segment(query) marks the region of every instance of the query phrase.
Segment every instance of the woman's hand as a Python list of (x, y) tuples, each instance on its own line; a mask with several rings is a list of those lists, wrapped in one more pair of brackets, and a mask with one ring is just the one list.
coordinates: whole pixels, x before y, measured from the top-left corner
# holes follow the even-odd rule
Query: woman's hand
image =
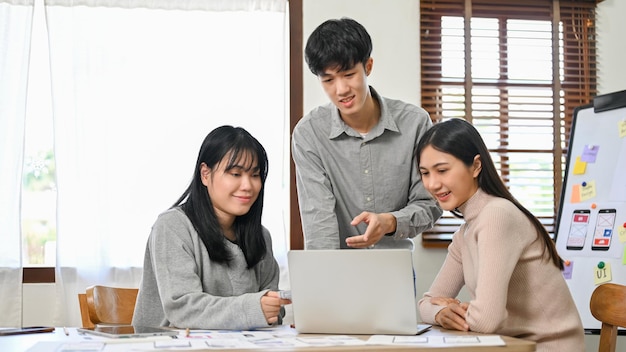
[(281, 306), (291, 304), (291, 300), (287, 299), (281, 299), (279, 293), (275, 291), (268, 291), (265, 295), (261, 297), (261, 307), (265, 317), (269, 325), (275, 324), (278, 320), (279, 315)]
[(461, 304), (460, 300), (456, 299), (457, 298), (441, 297), (432, 297), (431, 299), (431, 303), (436, 305), (443, 306), (447, 306), (450, 304)]
[(431, 303), (436, 305), (445, 306), (441, 311), (439, 311), (435, 317), (435, 322), (444, 328), (454, 330), (469, 331), (469, 327), (465, 319), (465, 315), (470, 304), (466, 302), (460, 302), (457, 298), (439, 297), (431, 297)]

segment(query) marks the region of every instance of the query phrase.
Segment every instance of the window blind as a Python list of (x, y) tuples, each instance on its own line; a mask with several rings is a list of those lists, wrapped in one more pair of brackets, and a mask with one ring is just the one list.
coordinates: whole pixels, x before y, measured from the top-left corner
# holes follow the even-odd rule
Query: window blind
[[(506, 2), (494, 0), (422, 0), (420, 13), (421, 83), (422, 105), (429, 113), (434, 123), (453, 118), (463, 118), (473, 123), (482, 135), (504, 182), (516, 198), (545, 224), (547, 231), (553, 235), (560, 198), (573, 112), (576, 107), (590, 103), (597, 92), (596, 68), (595, 1), (528, 0), (523, 2)], [(434, 228), (421, 236), (425, 245), (447, 244), (462, 221), (445, 212)]]

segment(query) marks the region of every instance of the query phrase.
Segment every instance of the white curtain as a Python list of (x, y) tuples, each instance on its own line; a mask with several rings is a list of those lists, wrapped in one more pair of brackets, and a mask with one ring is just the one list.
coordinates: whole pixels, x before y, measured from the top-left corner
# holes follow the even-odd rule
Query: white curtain
[(30, 38), (33, 10), (33, 0), (29, 1), (0, 1), (0, 169), (0, 298), (0, 327), (22, 326), (22, 293), (21, 240), (20, 205), (24, 151), (24, 133)]
[(80, 326), (77, 294), (93, 283), (137, 287), (141, 278), (145, 242), (157, 215), (172, 205), (185, 189), (191, 179), (199, 147), (206, 134), (219, 125), (228, 124), (244, 127), (264, 145), (268, 153), (270, 169), (267, 181), (263, 222), (272, 234), (275, 253), (283, 270), (286, 266), (288, 215), (289, 126), (286, 106), (287, 32), (286, 0), (190, 1), (100, 1), (46, 0), (50, 53), (58, 195), (57, 216), (57, 271), (58, 303), (57, 326)]

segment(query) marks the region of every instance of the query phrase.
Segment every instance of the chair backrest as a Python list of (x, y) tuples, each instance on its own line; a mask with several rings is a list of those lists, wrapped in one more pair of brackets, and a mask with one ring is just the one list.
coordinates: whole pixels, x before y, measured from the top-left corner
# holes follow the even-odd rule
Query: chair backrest
[(593, 316), (602, 323), (600, 337), (599, 347), (598, 352), (615, 352), (617, 341), (617, 327), (626, 327), (626, 286), (612, 283), (606, 283), (597, 287), (592, 294), (590, 301), (590, 310)]
[(92, 323), (89, 316), (89, 312), (87, 304), (86, 294), (84, 293), (79, 293), (78, 296), (79, 306), (81, 315), (82, 325), (83, 328), (93, 328), (94, 326), (93, 321)]
[[(123, 288), (98, 285), (87, 287), (85, 294), (85, 298), (88, 316), (90, 322), (95, 325), (101, 324), (118, 325), (127, 325), (132, 323), (135, 305), (138, 292), (138, 288)], [(84, 315), (84, 309), (81, 308), (81, 313), (84, 326), (88, 325)], [(79, 304), (81, 300), (81, 296), (79, 293)]]

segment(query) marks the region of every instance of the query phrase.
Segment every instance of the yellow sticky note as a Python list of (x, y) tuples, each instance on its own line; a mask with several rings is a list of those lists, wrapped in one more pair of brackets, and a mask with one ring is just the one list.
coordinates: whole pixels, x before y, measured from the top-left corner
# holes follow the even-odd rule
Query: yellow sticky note
[(585, 173), (586, 171), (586, 167), (587, 163), (582, 161), (580, 156), (577, 156), (576, 159), (573, 170), (573, 174), (577, 175), (581, 175)]
[(580, 195), (581, 201), (585, 201), (595, 197), (596, 195), (596, 190), (595, 181), (591, 181), (582, 186)]
[(573, 203), (580, 203), (581, 199), (581, 195), (580, 186), (581, 185), (575, 184), (572, 186), (572, 190), (570, 202)]
[(626, 228), (622, 226), (618, 228), (619, 239), (622, 243), (626, 242)]
[(626, 120), (622, 120), (618, 122), (619, 128), (619, 136), (620, 138), (624, 138), (626, 135)]
[(622, 258), (622, 264), (625, 265), (626, 265), (626, 246), (624, 246), (624, 252)]
[(612, 279), (611, 267), (610, 263), (606, 262), (599, 262), (594, 268), (594, 283), (597, 285), (608, 282), (610, 282)]

